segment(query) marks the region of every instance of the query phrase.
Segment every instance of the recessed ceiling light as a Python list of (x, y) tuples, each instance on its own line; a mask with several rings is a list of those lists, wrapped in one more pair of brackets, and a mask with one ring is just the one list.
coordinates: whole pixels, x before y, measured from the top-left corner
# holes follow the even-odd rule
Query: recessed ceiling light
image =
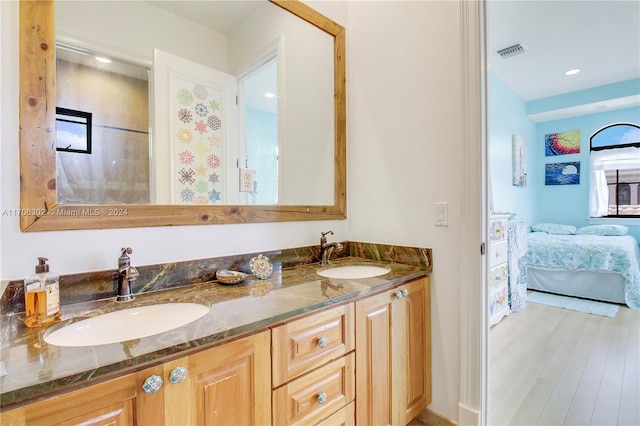
[(275, 96), (275, 94), (270, 92), (266, 92), (264, 95), (265, 97), (270, 98), (274, 98)]
[(580, 73), (581, 70), (579, 69), (573, 69), (566, 71), (564, 74), (568, 76), (574, 75)]
[(110, 59), (105, 57), (97, 56), (96, 55), (95, 59), (100, 62), (103, 63), (110, 63), (113, 61)]

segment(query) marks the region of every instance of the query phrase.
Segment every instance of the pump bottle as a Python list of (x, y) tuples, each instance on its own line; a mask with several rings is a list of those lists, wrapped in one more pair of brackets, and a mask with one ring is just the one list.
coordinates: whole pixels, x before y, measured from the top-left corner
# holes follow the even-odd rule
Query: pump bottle
[(48, 259), (39, 256), (38, 263), (35, 267), (35, 274), (24, 280), (25, 306), (25, 325), (28, 327), (39, 327), (48, 325), (58, 320), (61, 316), (59, 300), (59, 276), (49, 271)]

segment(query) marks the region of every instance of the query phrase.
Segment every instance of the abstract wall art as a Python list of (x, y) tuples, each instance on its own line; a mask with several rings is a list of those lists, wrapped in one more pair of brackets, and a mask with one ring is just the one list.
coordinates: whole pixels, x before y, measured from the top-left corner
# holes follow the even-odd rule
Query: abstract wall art
[(551, 156), (573, 154), (580, 153), (580, 130), (574, 130), (572, 131), (568, 131), (549, 134), (545, 135), (545, 156)]

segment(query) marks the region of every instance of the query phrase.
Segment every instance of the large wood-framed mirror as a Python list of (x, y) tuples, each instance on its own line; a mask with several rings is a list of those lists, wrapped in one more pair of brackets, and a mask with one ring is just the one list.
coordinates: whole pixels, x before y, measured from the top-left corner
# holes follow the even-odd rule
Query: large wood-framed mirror
[(96, 204), (60, 204), (57, 200), (56, 185), (55, 42), (55, 5), (53, 0), (40, 1), (20, 1), (20, 175), (21, 181), (20, 201), (22, 212), (20, 224), (22, 231), (122, 228), (140, 227), (317, 220), (337, 220), (346, 218), (346, 129), (345, 38), (344, 28), (298, 0), (268, 0), (333, 37), (334, 91), (334, 154), (333, 205), (203, 205), (199, 206), (174, 204), (153, 205), (139, 204), (114, 205)]

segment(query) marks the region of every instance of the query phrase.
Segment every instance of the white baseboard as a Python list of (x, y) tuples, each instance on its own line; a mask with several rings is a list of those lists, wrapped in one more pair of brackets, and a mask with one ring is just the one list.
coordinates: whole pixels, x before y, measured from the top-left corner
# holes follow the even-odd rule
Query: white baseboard
[(481, 425), (481, 417), (480, 412), (476, 409), (468, 407), (463, 404), (459, 403), (458, 406), (459, 409), (458, 414), (458, 425), (463, 426), (477, 426)]

